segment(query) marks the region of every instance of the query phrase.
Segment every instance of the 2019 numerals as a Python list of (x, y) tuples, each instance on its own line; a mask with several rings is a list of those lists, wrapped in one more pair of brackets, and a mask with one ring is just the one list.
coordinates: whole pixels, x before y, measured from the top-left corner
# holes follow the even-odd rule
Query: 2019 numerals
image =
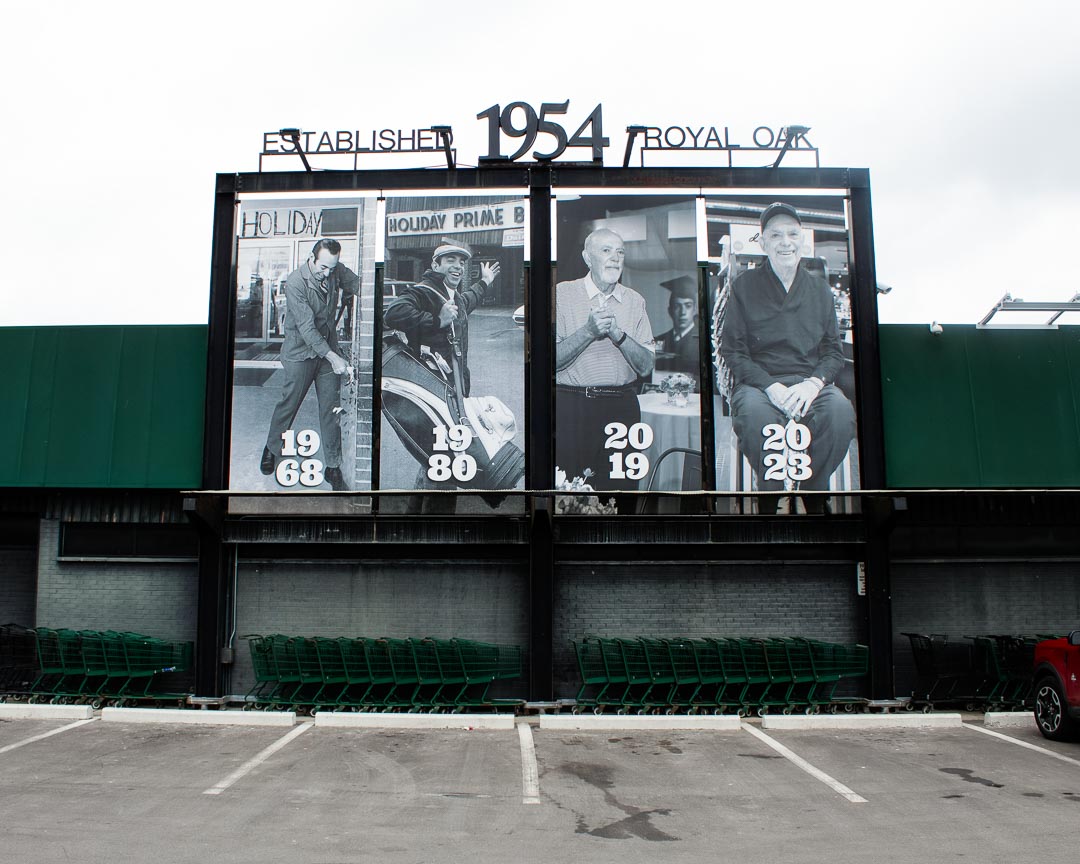
[[(639, 480), (647, 476), (650, 466), (649, 460), (645, 452), (635, 452), (647, 450), (653, 444), (654, 436), (652, 427), (645, 423), (636, 423), (628, 427), (624, 423), (612, 422), (605, 426), (604, 432), (608, 437), (605, 443), (605, 449), (616, 451), (609, 455), (610, 466), (609, 478)], [(623, 451), (629, 446), (634, 451), (624, 455)]]

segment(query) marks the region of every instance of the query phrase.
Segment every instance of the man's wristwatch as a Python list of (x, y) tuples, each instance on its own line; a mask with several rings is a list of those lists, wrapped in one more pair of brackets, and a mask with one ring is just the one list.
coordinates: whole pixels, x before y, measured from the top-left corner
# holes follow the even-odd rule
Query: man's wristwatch
[(625, 341), (627, 337), (627, 332), (623, 331), (621, 336), (616, 340), (614, 340), (614, 345), (617, 347), (621, 346)]

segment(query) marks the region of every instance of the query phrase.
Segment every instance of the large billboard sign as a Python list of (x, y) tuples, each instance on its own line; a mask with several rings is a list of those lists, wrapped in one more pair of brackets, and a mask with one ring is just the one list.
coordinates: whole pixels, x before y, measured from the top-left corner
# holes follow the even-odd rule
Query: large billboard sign
[(700, 370), (696, 203), (692, 195), (573, 195), (557, 201), (558, 234), (557, 283), (555, 290), (555, 486), (601, 490), (679, 491), (702, 488), (700, 472), (689, 470), (686, 450), (701, 451)]
[[(366, 187), (361, 172), (341, 172), (342, 184), (379, 193), (337, 191), (332, 174), (256, 175), (255, 191), (236, 192), (232, 226), (229, 417), (223, 428), (229, 458), (225, 489), (246, 493), (393, 492), (387, 512), (474, 513), (475, 491), (491, 506), (516, 490), (578, 491), (602, 496), (603, 512), (643, 508), (641, 493), (715, 493), (713, 512), (816, 513), (854, 506), (850, 496), (881, 470), (879, 392), (856, 363), (875, 356), (873, 302), (872, 267), (866, 173), (813, 168), (778, 172), (772, 185), (741, 169), (628, 169), (565, 167), (535, 189), (528, 173), (505, 167), (459, 172), (378, 172)], [(676, 506), (695, 513), (692, 498)]]
[[(520, 196), (397, 197), (386, 200), (385, 260), (381, 304), (382, 326), (380, 488), (429, 490), (525, 488), (524, 333), (513, 313), (524, 303), (524, 252), (525, 200)], [(453, 499), (442, 499), (441, 507), (453, 510)]]
[(242, 200), (237, 222), (233, 352), (230, 490), (298, 492), (322, 490), (345, 491), (371, 488), (372, 316), (374, 289), (374, 199), (252, 199)]
[(801, 492), (847, 491), (858, 487), (858, 450), (856, 435), (854, 347), (848, 238), (843, 197), (706, 196), (710, 275), (711, 358), (714, 366), (713, 444), (717, 490), (735, 492), (757, 491), (758, 512), (784, 507), (819, 513), (826, 505), (821, 495), (797, 495)]

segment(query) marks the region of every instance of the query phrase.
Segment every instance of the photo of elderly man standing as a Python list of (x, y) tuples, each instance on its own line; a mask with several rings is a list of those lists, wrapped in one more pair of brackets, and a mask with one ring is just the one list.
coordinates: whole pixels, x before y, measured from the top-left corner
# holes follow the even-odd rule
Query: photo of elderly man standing
[(581, 255), (589, 271), (582, 278), (558, 283), (556, 287), (556, 464), (570, 479), (591, 470), (593, 488), (607, 490), (636, 489), (637, 479), (608, 477), (605, 427), (614, 421), (628, 428), (640, 422), (639, 379), (651, 375), (654, 365), (653, 332), (641, 294), (621, 283), (626, 252), (623, 240), (615, 231), (601, 228), (587, 235)]

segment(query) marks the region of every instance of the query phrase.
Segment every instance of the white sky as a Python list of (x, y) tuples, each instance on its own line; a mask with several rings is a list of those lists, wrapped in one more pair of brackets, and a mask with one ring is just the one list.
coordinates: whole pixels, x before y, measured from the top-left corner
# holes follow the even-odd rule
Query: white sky
[(1067, 300), (1080, 290), (1080, 275), (1060, 268), (1060, 242), (1071, 244), (1080, 186), (1073, 150), (1080, 139), (1080, 5), (1073, 2), (785, 2), (730, 3), (663, 0), (651, 15), (646, 4), (472, 2), (227, 2), (178, 4), (54, 2), (0, 4), (4, 49), (0, 53), (0, 242), (10, 269), (0, 286), (0, 325), (206, 322), (215, 172), (255, 171), (263, 132), (290, 125), (310, 130), (453, 126), (462, 163), (486, 152), (486, 124), (474, 115), (494, 103), (571, 100), (567, 126), (603, 103), (608, 166), (620, 165), (627, 124), (728, 126), (736, 138), (748, 138), (755, 126), (809, 125), (823, 165), (871, 169), (878, 278), (896, 289), (878, 303), (882, 322), (976, 322), (1006, 291), (1027, 300)]

